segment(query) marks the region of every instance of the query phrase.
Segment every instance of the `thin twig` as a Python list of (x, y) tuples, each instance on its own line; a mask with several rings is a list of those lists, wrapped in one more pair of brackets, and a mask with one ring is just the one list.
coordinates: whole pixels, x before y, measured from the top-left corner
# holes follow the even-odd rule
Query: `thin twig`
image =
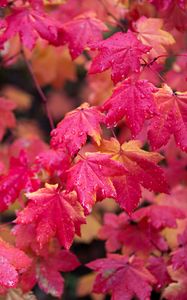
[(162, 81), (165, 83), (166, 83), (166, 81), (164, 77), (157, 71), (153, 69), (152, 68), (151, 66), (153, 63), (154, 62), (156, 61), (156, 57), (155, 59), (150, 62), (152, 63), (149, 63), (144, 59), (142, 57), (142, 59), (144, 62), (144, 66), (149, 68), (152, 72), (158, 76), (161, 80)]
[(48, 105), (48, 102), (46, 97), (42, 90), (34, 73), (32, 68), (31, 64), (27, 58), (24, 52), (24, 50), (21, 51), (21, 52), (25, 62), (27, 66), (34, 83), (39, 95), (40, 95), (41, 100), (44, 105), (46, 112), (50, 125), (51, 129), (53, 129), (55, 128), (51, 113), (50, 112)]

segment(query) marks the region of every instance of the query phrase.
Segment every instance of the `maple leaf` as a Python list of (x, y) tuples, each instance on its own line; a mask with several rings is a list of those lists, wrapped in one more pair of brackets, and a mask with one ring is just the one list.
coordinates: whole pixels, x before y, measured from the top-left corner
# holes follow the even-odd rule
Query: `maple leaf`
[(65, 172), (70, 166), (70, 159), (68, 155), (60, 148), (58, 149), (49, 149), (43, 152), (42, 152), (37, 156), (35, 161), (37, 165), (46, 170), (50, 173), (51, 176), (55, 176), (55, 175), (59, 177), (63, 180), (65, 176)]
[(119, 214), (121, 215), (116, 215), (112, 213), (105, 213), (104, 216), (104, 224), (100, 230), (98, 236), (101, 239), (106, 241), (105, 245), (107, 252), (114, 252), (122, 247), (122, 244), (120, 240), (119, 239), (119, 235), (122, 230), (127, 226), (129, 219), (129, 217), (124, 213)]
[(4, 42), (8, 40), (17, 34), (19, 34), (22, 44), (28, 49), (32, 50), (35, 45), (38, 38), (40, 37), (46, 40), (50, 43), (55, 44), (58, 38), (58, 34), (62, 27), (60, 23), (54, 19), (53, 19), (43, 12), (42, 10), (23, 7), (24, 8), (14, 8), (11, 14), (7, 16), (5, 20), (6, 22), (6, 26), (5, 30), (1, 36), (0, 41)]
[(150, 298), (151, 290), (151, 284), (155, 283), (155, 279), (151, 273), (144, 267), (143, 261), (132, 256), (129, 260), (127, 256), (115, 254), (109, 254), (108, 258), (102, 259), (98, 259), (86, 265), (93, 270), (99, 272), (95, 280), (93, 291), (97, 293), (103, 293), (112, 292), (112, 300), (130, 300), (136, 296), (141, 300), (145, 300)]
[(12, 232), (15, 237), (16, 247), (17, 247), (22, 250), (26, 251), (26, 252), (31, 250), (38, 255), (39, 255), (41, 251), (40, 244), (37, 242), (36, 237), (36, 226), (33, 222), (33, 224), (18, 224), (13, 227)]
[(171, 30), (171, 29), (175, 28), (180, 31), (183, 32), (187, 29), (187, 15), (186, 4), (187, 4), (186, 0), (177, 0), (173, 1), (171, 9), (170, 9), (162, 14), (163, 19), (164, 17), (165, 22), (165, 26), (167, 30)]
[[(187, 203), (186, 199), (187, 189), (185, 186), (181, 185), (176, 185), (170, 190), (170, 194), (166, 195), (167, 194), (161, 194), (156, 197), (154, 201), (156, 203), (154, 204), (170, 206), (180, 209), (185, 215), (187, 218)], [(176, 175), (175, 173), (173, 176)]]
[(78, 267), (80, 264), (77, 258), (74, 254), (69, 251), (60, 249), (59, 243), (53, 242), (48, 245), (35, 255), (33, 253), (33, 258), (31, 267), (25, 272), (20, 276), (20, 281), (19, 285), (23, 291), (27, 291), (31, 289), (38, 283), (39, 287), (46, 293), (54, 296), (60, 298), (64, 290), (64, 279), (60, 272), (66, 272), (71, 271)]
[(66, 272), (71, 271), (78, 267), (80, 264), (74, 254), (68, 251), (64, 250), (60, 250), (55, 253), (53, 253), (46, 257), (42, 259), (43, 258), (41, 258), (36, 267), (36, 279), (40, 288), (46, 293), (48, 294), (49, 293), (55, 297), (56, 297), (60, 298), (63, 293), (64, 289), (64, 280), (60, 272)]
[(136, 136), (141, 130), (143, 126), (145, 119), (151, 118), (156, 112), (156, 106), (154, 100), (153, 93), (158, 90), (150, 83), (146, 80), (140, 80), (136, 81), (132, 78), (128, 78), (119, 85), (114, 91), (111, 97), (105, 102), (101, 108), (102, 111), (106, 111), (107, 113), (105, 118), (105, 122), (107, 126), (111, 127), (116, 125), (118, 121), (125, 117), (126, 123), (128, 127), (129, 127), (131, 131), (133, 136)]
[(9, 288), (15, 287), (17, 285), (19, 277), (19, 272), (22, 272), (26, 270), (31, 264), (31, 259), (22, 251), (18, 249), (7, 243), (0, 238), (0, 284), (2, 287)]
[(140, 72), (140, 58), (151, 49), (151, 47), (143, 45), (137, 38), (135, 34), (129, 30), (127, 33), (118, 32), (114, 34), (110, 37), (103, 41), (95, 43), (89, 46), (93, 50), (98, 50), (99, 54), (95, 57), (90, 68), (89, 73), (92, 74), (99, 73), (111, 68), (112, 72), (111, 77), (114, 83), (116, 83), (120, 81), (134, 72)]
[(166, 227), (175, 228), (177, 227), (177, 224), (176, 219), (183, 219), (185, 218), (185, 214), (183, 213), (181, 209), (175, 207), (163, 205), (150, 205), (150, 206), (142, 208), (141, 208), (134, 213), (132, 217), (135, 221), (140, 220), (144, 218), (148, 218), (149, 222), (157, 229), (162, 229)]
[(103, 140), (102, 144), (100, 148), (102, 152), (111, 154), (113, 159), (123, 163), (128, 172), (123, 176), (119, 178), (114, 178), (113, 183), (116, 190), (117, 194), (116, 200), (122, 208), (124, 208), (130, 215), (135, 208), (136, 208), (141, 197), (141, 192), (140, 185), (150, 190), (157, 192), (168, 192), (168, 187), (166, 183), (163, 171), (157, 164), (162, 158), (160, 154), (152, 152), (147, 152), (141, 149), (141, 142), (136, 140), (127, 142), (122, 145), (116, 139), (112, 138), (111, 140)]
[(162, 295), (163, 299), (172, 300), (186, 300), (187, 290), (187, 272), (183, 269), (182, 268), (176, 271), (173, 270), (172, 266), (170, 266), (168, 267), (169, 273), (170, 275), (173, 281), (173, 282), (168, 285), (164, 290)]
[(186, 0), (149, 0), (160, 12), (161, 17), (163, 18), (165, 23), (165, 27), (169, 30), (173, 29), (174, 27), (178, 30), (181, 31), (185, 31), (187, 27), (187, 24), (186, 19), (187, 15), (186, 4), (187, 4)]
[(134, 27), (137, 33), (137, 36), (141, 42), (145, 45), (153, 47), (151, 48), (149, 55), (153, 58), (154, 58), (162, 54), (166, 53), (166, 50), (164, 46), (171, 45), (175, 43), (175, 41), (172, 35), (168, 32), (161, 29), (163, 26), (163, 20), (158, 18), (147, 18), (143, 16), (143, 17), (139, 18), (134, 25)]
[(80, 202), (85, 209), (86, 212), (90, 212), (92, 207), (96, 200), (102, 200), (105, 198), (109, 197), (116, 198), (116, 192), (113, 184), (111, 178), (115, 176), (120, 176), (127, 172), (122, 164), (111, 159), (109, 155), (97, 153), (87, 153), (84, 158), (78, 161), (72, 168), (68, 170), (67, 189), (71, 190), (75, 189), (78, 195), (78, 198)]
[(4, 298), (2, 299), (0, 296), (0, 300), (33, 300), (37, 300), (37, 299), (33, 293), (34, 292), (23, 293), (21, 289), (16, 289), (10, 288), (12, 289), (9, 289), (7, 294), (3, 296)]
[(159, 232), (148, 223), (147, 220), (140, 221), (139, 223), (135, 222), (124, 213), (122, 213), (118, 216), (111, 213), (107, 213), (104, 217), (104, 224), (99, 233), (99, 238), (106, 241), (105, 247), (108, 252), (112, 252), (118, 250), (122, 248), (124, 253), (129, 255), (135, 253), (143, 257), (150, 254), (152, 252), (159, 249), (161, 251), (167, 251), (168, 247), (166, 242)]
[(18, 158), (14, 158), (12, 157), (10, 161), (10, 167), (7, 175), (2, 176), (0, 179), (0, 211), (3, 211), (7, 209), (7, 207), (17, 199), (22, 191), (29, 192), (36, 190), (40, 185), (40, 180), (36, 178), (35, 171), (30, 168), (28, 164), (28, 159), (24, 150), (22, 150)]
[(164, 83), (163, 87), (158, 90), (154, 95), (157, 106), (158, 107), (159, 115), (153, 118), (149, 127), (148, 136), (150, 142), (153, 149), (159, 148), (164, 145), (166, 145), (169, 139), (172, 134), (174, 135), (177, 146), (181, 148), (182, 151), (187, 151), (187, 92), (173, 92), (171, 88)]
[(73, 193), (69, 194), (64, 191), (60, 191), (57, 184), (53, 185), (46, 184), (45, 187), (40, 189), (35, 192), (27, 194), (30, 201), (27, 206), (23, 211), (19, 212), (15, 223), (22, 224), (27, 224), (36, 223), (36, 238), (41, 247), (47, 243), (50, 239), (52, 237), (56, 236), (58, 239), (61, 245), (68, 249), (72, 244), (75, 233), (80, 235), (80, 225), (85, 223), (85, 219), (80, 205), (77, 201), (75, 196)]
[(32, 136), (17, 138), (19, 139), (14, 140), (14, 142), (10, 145), (9, 150), (9, 156), (12, 157), (19, 157), (20, 153), (24, 151), (28, 161), (28, 164), (32, 166), (35, 161), (36, 157), (40, 155), (40, 153), (47, 151), (48, 147), (48, 146), (43, 140), (36, 136), (30, 135)]
[(0, 141), (1, 141), (4, 135), (7, 128), (14, 128), (16, 124), (16, 120), (12, 111), (16, 108), (16, 107), (15, 103), (10, 100), (5, 99), (1, 97), (0, 98)]
[(0, 7), (6, 7), (8, 4), (8, 0), (0, 0)]
[[(77, 3), (77, 0), (69, 0), (64, 3), (64, 1), (63, 0), (63, 5), (59, 8), (60, 14), (60, 16), (63, 22), (68, 22), (66, 21), (71, 20), (75, 17), (81, 14), (85, 13), (89, 11), (94, 11), (99, 19), (103, 20), (104, 22), (108, 21), (113, 24), (115, 24), (114, 16), (117, 21), (120, 17), (122, 12), (122, 7), (118, 7), (118, 3), (117, 0), (105, 0), (105, 5), (99, 1), (91, 0), (79, 0)], [(113, 14), (113, 16), (111, 19), (111, 14)], [(107, 11), (106, 9), (107, 6)]]
[(52, 130), (51, 135), (51, 144), (53, 148), (65, 147), (72, 156), (78, 152), (82, 146), (86, 143), (87, 135), (93, 138), (93, 139), (99, 146), (101, 138), (100, 134), (101, 132), (100, 124), (103, 118), (102, 114), (94, 107), (89, 107), (89, 103), (85, 103), (76, 109), (68, 113), (62, 121), (58, 124), (56, 129)]
[(152, 273), (157, 280), (156, 288), (159, 289), (172, 282), (171, 278), (167, 270), (167, 264), (164, 259), (165, 258), (161, 257), (150, 256), (148, 260), (148, 267), (147, 265), (148, 270)]
[(169, 250), (168, 249), (168, 247), (167, 243), (158, 230), (153, 227), (147, 220), (142, 220), (137, 223), (137, 221), (134, 225), (132, 221), (131, 222), (124, 230), (119, 232), (118, 238), (122, 245), (123, 245), (123, 249), (124, 253), (128, 254), (132, 254), (137, 253), (140, 257), (144, 257), (155, 251), (158, 252), (159, 249), (161, 252)]
[(185, 267), (184, 268), (187, 272), (187, 255), (186, 257), (187, 249), (187, 227), (182, 234), (178, 236), (178, 240), (180, 248), (172, 252), (172, 264), (175, 270), (181, 267)]
[[(64, 85), (67, 80), (76, 81), (76, 64), (72, 60), (66, 47), (55, 47), (52, 45), (48, 45), (41, 43), (37, 43), (37, 44), (32, 53), (31, 61), (34, 73), (37, 78), (38, 82), (43, 86), (50, 84), (55, 88), (60, 88)], [(46, 74), (46, 67), (49, 70)], [(60, 114), (59, 109), (56, 109), (59, 113)]]
[(75, 18), (68, 22), (63, 25), (63, 29), (64, 31), (62, 35), (62, 39), (63, 43), (67, 43), (70, 50), (70, 53), (72, 57), (72, 59), (74, 59), (81, 54), (84, 49), (88, 47), (90, 43), (96, 42), (102, 39), (102, 31), (108, 31), (108, 29), (104, 23), (98, 19), (96, 18), (96, 14), (93, 12), (85, 12), (84, 14), (76, 16)]
[(113, 88), (113, 83), (110, 77), (110, 72), (109, 70), (105, 71), (105, 72), (87, 76), (87, 87), (85, 88), (85, 92), (88, 98), (88, 102), (92, 104), (93, 105), (98, 105), (104, 103), (105, 100), (111, 95)]

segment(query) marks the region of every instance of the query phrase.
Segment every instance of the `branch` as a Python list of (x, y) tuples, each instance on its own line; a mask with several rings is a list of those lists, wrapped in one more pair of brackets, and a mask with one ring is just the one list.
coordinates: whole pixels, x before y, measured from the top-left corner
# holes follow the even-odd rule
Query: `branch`
[(157, 71), (153, 69), (151, 68), (153, 67), (151, 67), (154, 62), (159, 58), (162, 56), (158, 56), (160, 57), (154, 58), (149, 64), (143, 57), (142, 59), (144, 62), (145, 63), (141, 66), (149, 68), (152, 72), (158, 76), (161, 80), (162, 81), (165, 83), (166, 83), (166, 81), (164, 77)]
[(33, 81), (43, 104), (45, 108), (46, 113), (50, 124), (51, 130), (55, 128), (51, 113), (50, 112), (48, 105), (47, 99), (41, 88), (35, 75), (33, 71), (32, 66), (30, 62), (27, 58), (24, 52), (24, 50), (21, 50), (22, 55), (26, 64)]

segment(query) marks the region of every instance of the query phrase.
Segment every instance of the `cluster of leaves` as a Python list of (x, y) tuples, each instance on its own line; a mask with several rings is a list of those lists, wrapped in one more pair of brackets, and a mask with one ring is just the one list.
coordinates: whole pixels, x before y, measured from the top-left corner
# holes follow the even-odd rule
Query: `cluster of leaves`
[[(2, 214), (2, 221), (6, 213), (13, 212), (15, 217), (11, 225), (1, 224), (0, 237), (0, 293), (9, 297), (34, 297), (29, 293), (36, 284), (45, 292), (60, 298), (64, 290), (64, 280), (61, 273), (73, 270), (81, 264), (70, 249), (76, 235), (81, 236), (81, 227), (95, 208), (95, 204), (111, 197), (118, 205), (118, 213), (104, 213), (104, 223), (97, 236), (106, 242), (107, 256), (88, 263), (87, 267), (97, 272), (93, 289), (96, 294), (110, 294), (113, 300), (130, 300), (136, 297), (141, 300), (151, 299), (151, 292), (155, 291), (163, 298), (169, 300), (186, 300), (187, 284), (187, 202), (185, 198), (187, 178), (186, 168), (187, 134), (187, 115), (186, 68), (187, 58), (185, 41), (187, 25), (187, 1), (153, 0), (136, 1), (114, 0), (70, 0), (66, 1), (48, 0), (1, 0), (0, 39), (2, 66), (8, 68), (25, 63), (35, 84), (38, 94), (38, 102), (42, 100), (51, 126), (50, 140), (48, 145), (37, 132), (28, 134), (28, 127), (19, 134), (19, 123), (14, 114), (21, 106), (19, 100), (6, 99), (7, 90), (2, 91), (0, 102), (0, 137), (1, 143), (0, 180), (0, 210)], [(63, 94), (67, 80), (78, 82), (76, 70), (82, 69), (85, 73), (80, 94), (83, 100), (80, 105), (64, 115), (65, 109), (58, 116), (58, 107), (52, 112), (56, 104), (54, 95), (51, 104), (42, 91), (41, 86), (49, 85)], [(52, 119), (60, 120), (55, 128)], [(4, 238), (4, 227), (8, 232)]]

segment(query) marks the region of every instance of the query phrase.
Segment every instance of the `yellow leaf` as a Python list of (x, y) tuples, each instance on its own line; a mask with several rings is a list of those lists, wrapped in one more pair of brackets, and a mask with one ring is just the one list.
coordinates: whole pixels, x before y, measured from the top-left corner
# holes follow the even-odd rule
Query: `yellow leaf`
[(139, 40), (145, 45), (151, 46), (152, 48), (150, 52), (150, 56), (153, 58), (166, 53), (165, 45), (166, 46), (171, 45), (176, 42), (175, 41), (172, 35), (168, 32), (162, 29), (161, 29), (163, 25), (163, 20), (158, 18), (150, 18), (142, 17), (136, 22), (135, 26), (136, 30), (137, 31)]
[(24, 293), (19, 289), (9, 289), (8, 294), (7, 292), (6, 296), (0, 296), (0, 300), (37, 300), (37, 298), (35, 296), (32, 292)]
[(16, 87), (10, 86), (9, 87), (8, 85), (3, 88), (2, 93), (5, 97), (12, 100), (16, 105), (16, 109), (23, 110), (29, 109), (31, 105), (31, 101), (32, 99), (31, 95), (30, 95), (22, 90)]
[(102, 300), (104, 299), (104, 295), (92, 293), (92, 294), (91, 293), (93, 285), (96, 275), (97, 274), (91, 273), (90, 274), (83, 276), (78, 280), (77, 289), (77, 295), (78, 297), (82, 297), (86, 296), (91, 294), (91, 297), (94, 300)]
[(81, 237), (77, 237), (74, 239), (78, 242), (86, 243), (88, 244), (95, 238), (97, 238), (98, 232), (101, 226), (101, 225), (98, 220), (97, 220), (95, 216), (91, 215), (87, 217), (87, 224), (81, 226)]

